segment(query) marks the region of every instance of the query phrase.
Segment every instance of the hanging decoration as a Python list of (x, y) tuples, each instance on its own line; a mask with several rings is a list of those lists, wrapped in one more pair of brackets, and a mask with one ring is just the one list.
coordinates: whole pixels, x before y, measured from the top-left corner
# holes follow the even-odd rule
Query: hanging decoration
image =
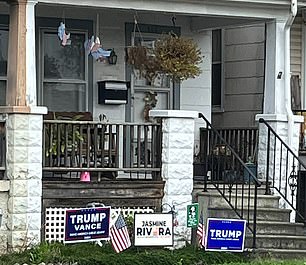
[(150, 121), (149, 112), (151, 110), (156, 107), (157, 103), (157, 92), (153, 91), (147, 91), (143, 100), (145, 101), (145, 104), (143, 112), (144, 118), (144, 119), (146, 122)]
[[(140, 75), (148, 80), (151, 85), (153, 84), (156, 77), (160, 74), (164, 74), (169, 77), (174, 82), (180, 82), (197, 76), (201, 74), (200, 64), (202, 61), (201, 51), (193, 40), (185, 37), (178, 36), (172, 32), (168, 33), (155, 41), (152, 47), (142, 45), (127, 47), (126, 59), (127, 63), (135, 69), (139, 71)], [(134, 25), (134, 36), (137, 29), (142, 40), (142, 37), (136, 17), (135, 16)], [(172, 19), (173, 26), (175, 26), (175, 15)], [(146, 42), (141, 41), (142, 44)]]
[(162, 38), (156, 41), (155, 46), (154, 53), (157, 65), (159, 65), (162, 72), (166, 74), (174, 81), (180, 82), (184, 80), (198, 76), (201, 74), (200, 63), (202, 62), (202, 58), (201, 51), (198, 47), (196, 43), (191, 39), (179, 36), (173, 33), (169, 33)]
[(85, 41), (84, 46), (87, 53), (89, 55), (91, 54), (92, 56), (96, 61), (103, 62), (107, 61), (106, 58), (109, 58), (111, 54), (112, 51), (103, 49), (101, 44), (100, 39), (98, 36), (99, 32), (99, 15), (97, 12), (96, 17), (96, 37), (93, 35), (90, 39)]
[(60, 26), (58, 28), (58, 36), (61, 41), (61, 44), (62, 46), (71, 45), (70, 33), (67, 34), (66, 31), (65, 23), (64, 22), (60, 22)]
[(99, 37), (92, 36), (91, 39), (85, 41), (84, 46), (87, 53), (89, 55), (91, 54), (93, 58), (97, 61), (104, 62), (106, 58), (108, 58), (111, 54), (112, 51), (110, 50), (104, 50), (102, 47)]

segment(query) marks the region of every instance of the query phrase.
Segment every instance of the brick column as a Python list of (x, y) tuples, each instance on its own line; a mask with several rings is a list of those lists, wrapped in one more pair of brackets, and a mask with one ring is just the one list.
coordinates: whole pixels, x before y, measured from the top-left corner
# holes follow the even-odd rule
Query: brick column
[[(275, 114), (260, 114), (256, 115), (256, 120), (258, 120), (261, 118), (265, 119), (273, 129), (281, 138), (286, 144), (291, 143), (291, 148), (294, 153), (298, 156), (299, 144), (300, 130), (300, 126), (303, 121), (303, 117), (296, 115), (292, 116), (293, 122), (292, 134), (291, 137), (288, 133), (288, 119), (287, 115)], [(259, 133), (258, 156), (258, 164), (257, 175), (259, 180), (266, 181), (266, 169), (267, 147), (267, 127), (263, 124), (259, 122)], [(279, 183), (279, 179), (281, 176), (282, 184), (282, 193), (285, 194), (286, 174), (286, 160), (286, 152), (284, 148), (281, 155), (281, 148), (279, 142), (277, 142), (276, 149), (276, 161), (277, 161), (275, 169), (275, 183)], [(279, 203), (281, 208), (290, 208), (284, 201), (282, 198)], [(273, 162), (272, 157), (270, 157), (270, 163), (271, 173), (274, 168), (272, 164)], [(274, 139), (271, 134), (271, 149), (273, 149)], [(291, 214), (291, 219), (292, 221), (296, 218), (293, 211)], [(280, 157), (283, 160), (281, 168), (279, 162)], [(289, 186), (287, 188), (287, 193), (290, 194), (291, 192)], [(274, 176), (267, 176), (271, 179)], [(290, 165), (290, 160), (287, 164)], [(272, 192), (276, 192), (273, 189)]]
[(8, 114), (6, 135), (7, 141), (7, 154), (6, 173), (7, 177), (10, 181), (10, 186), (8, 204), (8, 243), (9, 249), (16, 249), (38, 243), (40, 242), (41, 216), (42, 177), (42, 121), (41, 108), (37, 107), (39, 111), (37, 114)]
[(187, 227), (187, 205), (192, 202), (193, 178), (193, 158), (195, 117), (196, 119), (198, 117), (198, 113), (194, 111), (166, 110), (150, 110), (150, 116), (156, 118), (162, 118), (162, 177), (165, 181), (164, 196), (162, 202), (165, 206), (164, 209), (168, 209), (170, 210), (168, 206), (175, 206), (175, 211), (179, 214), (177, 215), (178, 225), (174, 228), (175, 238), (175, 247), (180, 247), (184, 246), (186, 242), (190, 243), (191, 237), (191, 229)]

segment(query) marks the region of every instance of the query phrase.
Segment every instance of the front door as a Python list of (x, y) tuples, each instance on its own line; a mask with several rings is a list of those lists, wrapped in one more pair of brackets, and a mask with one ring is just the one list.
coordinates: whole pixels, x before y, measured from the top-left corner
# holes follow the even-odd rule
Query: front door
[[(156, 77), (152, 83), (140, 75), (138, 70), (132, 70), (131, 77), (131, 120), (134, 122), (146, 122), (150, 120), (148, 116), (149, 110), (154, 109), (164, 110), (173, 108), (173, 102), (172, 98), (173, 94), (172, 85), (170, 81), (169, 77), (161, 74)], [(159, 34), (137, 34), (134, 36), (132, 36), (132, 45), (142, 45), (152, 49), (157, 38), (162, 36)]]

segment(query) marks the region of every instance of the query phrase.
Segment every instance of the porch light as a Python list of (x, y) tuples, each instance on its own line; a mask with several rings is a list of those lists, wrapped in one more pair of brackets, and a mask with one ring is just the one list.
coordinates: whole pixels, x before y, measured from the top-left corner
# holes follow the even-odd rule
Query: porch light
[(117, 63), (117, 56), (114, 50), (115, 49), (111, 49), (111, 53), (109, 57), (108, 56), (108, 60), (109, 64), (114, 65)]

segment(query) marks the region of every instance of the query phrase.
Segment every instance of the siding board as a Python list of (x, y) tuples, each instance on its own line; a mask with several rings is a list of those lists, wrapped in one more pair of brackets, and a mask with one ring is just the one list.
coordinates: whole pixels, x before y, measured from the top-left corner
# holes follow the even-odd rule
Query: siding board
[(247, 111), (261, 111), (262, 100), (263, 96), (262, 94), (249, 94), (245, 95), (242, 94), (238, 95), (228, 95), (226, 96), (225, 107), (225, 111), (232, 111), (230, 112), (236, 111), (240, 112)]
[(236, 62), (226, 63), (225, 66), (226, 71), (225, 72), (225, 78), (238, 78), (253, 77), (264, 76), (264, 61), (262, 60), (257, 60), (255, 61), (248, 61)]
[(303, 21), (301, 16), (297, 16), (295, 19), (293, 24), (291, 28), (290, 36), (291, 40), (290, 47), (290, 54), (291, 62), (290, 69), (292, 74), (295, 75), (299, 75), (301, 78), (301, 73), (302, 53), (302, 27)]
[(256, 25), (252, 26), (242, 27), (227, 29), (225, 35), (225, 41), (226, 45), (232, 45), (246, 43), (253, 43), (260, 42), (264, 41), (265, 37), (264, 32), (261, 25)]
[(236, 45), (226, 46), (225, 49), (225, 62), (230, 62), (240, 60), (249, 60), (264, 59), (264, 43), (254, 44), (256, 43), (252, 43), (248, 44)]

